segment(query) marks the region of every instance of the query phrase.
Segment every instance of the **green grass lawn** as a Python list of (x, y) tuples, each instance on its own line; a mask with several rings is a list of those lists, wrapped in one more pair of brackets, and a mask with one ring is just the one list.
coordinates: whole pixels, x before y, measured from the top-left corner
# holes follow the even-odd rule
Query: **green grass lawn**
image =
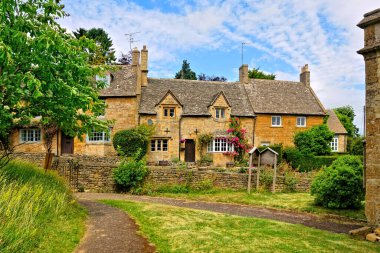
[(9, 164), (4, 168), (0, 170), (0, 252), (4, 253), (11, 252), (72, 252), (79, 242), (85, 231), (85, 227), (86, 211), (76, 203), (71, 193), (61, 179), (51, 172), (46, 173), (41, 169), (27, 163), (15, 161)]
[(317, 206), (314, 205), (314, 197), (307, 193), (277, 193), (273, 194), (269, 192), (254, 192), (249, 194), (245, 191), (221, 190), (211, 190), (201, 192), (191, 191), (187, 193), (154, 192), (149, 195), (154, 196), (158, 196), (194, 200), (199, 201), (220, 202), (241, 204), (259, 206), (272, 208), (292, 210), (302, 212), (308, 212), (318, 214), (323, 214), (338, 215), (352, 218), (365, 220), (364, 208), (357, 210), (333, 210)]
[(360, 240), (351, 239), (348, 235), (331, 233), (298, 225), (256, 218), (247, 218), (204, 211), (154, 204), (136, 202), (109, 200), (105, 200), (102, 202), (126, 211), (135, 219), (143, 235), (147, 236), (148, 240), (156, 245), (158, 252), (293, 252), (380, 252), (380, 245)]

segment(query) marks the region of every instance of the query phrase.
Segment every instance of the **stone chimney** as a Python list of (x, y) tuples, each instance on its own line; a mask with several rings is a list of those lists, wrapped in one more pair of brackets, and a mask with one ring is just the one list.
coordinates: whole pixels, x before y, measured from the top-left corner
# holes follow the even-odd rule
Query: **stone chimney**
[(247, 64), (243, 64), (239, 69), (239, 82), (244, 83), (248, 83), (249, 78), (248, 77), (248, 66)]
[(310, 72), (308, 66), (308, 64), (305, 64), (301, 69), (300, 78), (300, 82), (306, 85), (306, 86), (310, 86)]
[(359, 54), (363, 55), (365, 63), (366, 83), (366, 119), (365, 154), (365, 177), (366, 197), (365, 212), (369, 224), (373, 226), (380, 225), (380, 161), (379, 157), (380, 143), (379, 139), (380, 133), (379, 125), (380, 125), (380, 83), (380, 9), (376, 9), (376, 10), (366, 13), (358, 25), (360, 28), (364, 29), (364, 48), (358, 51)]
[(140, 51), (135, 47), (132, 51), (132, 67), (137, 67), (139, 65), (140, 57)]
[(141, 51), (141, 85), (143, 86), (147, 86), (148, 82), (147, 76), (148, 72), (148, 51), (146, 47), (146, 45), (144, 45), (142, 50)]

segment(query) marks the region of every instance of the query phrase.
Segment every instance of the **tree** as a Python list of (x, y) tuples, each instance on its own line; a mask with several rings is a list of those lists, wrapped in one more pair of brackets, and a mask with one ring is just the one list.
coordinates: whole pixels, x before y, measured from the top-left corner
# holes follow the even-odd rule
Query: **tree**
[(119, 63), (123, 65), (130, 65), (132, 62), (132, 56), (131, 51), (126, 54), (122, 53), (120, 58), (118, 60)]
[(262, 79), (275, 80), (276, 76), (275, 74), (271, 73), (272, 74), (267, 74), (262, 71), (258, 68), (253, 68), (253, 69), (248, 71), (248, 76), (249, 78), (258, 79)]
[(294, 137), (294, 143), (298, 150), (305, 154), (320, 155), (325, 155), (330, 154), (331, 150), (330, 144), (334, 137), (334, 133), (330, 131), (327, 125), (321, 125), (319, 126), (314, 126), (308, 130), (296, 133)]
[(213, 76), (215, 75), (209, 76), (203, 73), (202, 73), (198, 75), (198, 80), (203, 81), (214, 81), (223, 82), (227, 81), (227, 78), (223, 76)]
[(175, 79), (182, 79), (197, 80), (195, 72), (191, 70), (190, 65), (191, 64), (186, 61), (188, 60), (183, 60), (182, 69), (175, 74)]
[(363, 140), (364, 138), (359, 135), (359, 130), (353, 122), (356, 115), (352, 106), (347, 105), (347, 106), (340, 107), (333, 109), (335, 113), (344, 127), (348, 133), (347, 144), (347, 152), (353, 155), (362, 155), (364, 151), (364, 147)]
[[(60, 129), (67, 135), (80, 137), (94, 127), (98, 129), (106, 129), (108, 122), (99, 121), (94, 115), (104, 109), (104, 103), (98, 99), (98, 91), (105, 85), (100, 82), (95, 85), (93, 76), (106, 72), (105, 66), (93, 66), (89, 63), (91, 55), (86, 49), (96, 50), (97, 46), (93, 41), (83, 37), (78, 39), (68, 33), (56, 22), (57, 18), (62, 18), (67, 15), (58, 1), (42, 0), (27, 0), (23, 1), (0, 1), (0, 59), (0, 138), (1, 146), (11, 150), (13, 145), (9, 141), (12, 130), (16, 125), (27, 125), (34, 117), (40, 117), (39, 123), (45, 131), (45, 139), (47, 143), (56, 133), (56, 129)], [(51, 147), (47, 146), (47, 152), (51, 153)], [(94, 114), (85, 113), (91, 110)], [(50, 129), (54, 132), (52, 136)]]
[(83, 28), (80, 28), (76, 30), (78, 31), (73, 32), (76, 38), (86, 37), (95, 41), (100, 47), (96, 49), (101, 49), (98, 51), (94, 51), (92, 52), (93, 56), (92, 62), (95, 64), (99, 64), (110, 63), (116, 60), (115, 53), (114, 49), (112, 48), (113, 44), (111, 39), (107, 33), (101, 28), (92, 28), (89, 30), (87, 30)]
[(344, 126), (350, 137), (354, 137), (358, 135), (358, 129), (353, 122), (356, 115), (355, 115), (353, 107), (348, 105), (346, 106), (340, 107), (333, 109), (335, 113), (339, 119), (343, 126)]

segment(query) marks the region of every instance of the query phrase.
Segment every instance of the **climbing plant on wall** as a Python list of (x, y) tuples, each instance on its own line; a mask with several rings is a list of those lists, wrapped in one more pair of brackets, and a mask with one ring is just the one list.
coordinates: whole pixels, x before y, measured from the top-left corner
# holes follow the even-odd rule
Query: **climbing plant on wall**
[(242, 128), (240, 124), (240, 120), (236, 117), (230, 119), (229, 130), (228, 128), (227, 132), (229, 135), (228, 142), (234, 145), (234, 151), (232, 152), (227, 152), (230, 154), (234, 156), (235, 157), (235, 161), (242, 161), (244, 158), (245, 153), (249, 151), (250, 147), (246, 138), (246, 129)]

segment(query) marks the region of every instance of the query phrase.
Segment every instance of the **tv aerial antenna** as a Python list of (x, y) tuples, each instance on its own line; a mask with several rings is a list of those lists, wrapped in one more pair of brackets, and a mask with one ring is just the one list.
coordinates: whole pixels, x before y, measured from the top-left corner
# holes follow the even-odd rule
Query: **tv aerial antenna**
[(135, 33), (136, 34), (141, 32), (135, 32), (133, 33), (128, 33), (123, 35), (130, 37), (129, 38), (130, 49), (132, 52), (132, 44), (139, 41), (140, 40), (135, 40), (134, 37)]

